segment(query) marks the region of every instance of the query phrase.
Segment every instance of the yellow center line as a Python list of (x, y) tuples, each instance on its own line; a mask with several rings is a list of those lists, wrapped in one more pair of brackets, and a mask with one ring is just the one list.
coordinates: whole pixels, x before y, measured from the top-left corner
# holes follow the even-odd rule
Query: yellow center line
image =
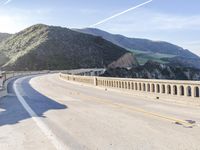
[[(123, 108), (132, 112), (137, 112), (145, 114), (149, 116), (153, 116), (159, 118), (172, 122), (181, 124), (187, 127), (191, 127), (195, 125), (191, 123), (184, 120), (173, 117), (158, 113), (144, 110), (144, 109), (138, 107), (130, 106), (125, 104), (119, 103), (111, 102), (111, 100), (103, 98), (104, 99), (93, 96), (90, 96), (83, 93), (80, 93), (79, 91), (79, 96), (84, 97), (88, 99), (93, 99), (90, 101), (94, 101), (94, 100), (99, 103), (106, 104), (116, 108), (117, 107)], [(66, 83), (67, 81), (65, 79)], [(68, 83), (72, 83), (70, 82), (68, 82)]]
[(132, 112), (137, 112), (142, 113), (147, 115), (152, 116), (166, 120), (172, 122), (170, 121), (177, 123), (179, 123), (187, 127), (190, 127), (194, 125), (195, 124), (193, 124), (181, 119), (178, 119), (174, 117), (169, 116), (154, 112), (147, 111), (141, 108), (137, 107), (131, 106), (124, 104), (112, 102), (109, 100), (99, 98), (92, 96), (84, 95), (83, 93), (79, 93), (86, 98), (88, 98), (94, 100), (99, 103), (106, 104), (112, 106), (116, 108), (117, 107), (123, 108)]

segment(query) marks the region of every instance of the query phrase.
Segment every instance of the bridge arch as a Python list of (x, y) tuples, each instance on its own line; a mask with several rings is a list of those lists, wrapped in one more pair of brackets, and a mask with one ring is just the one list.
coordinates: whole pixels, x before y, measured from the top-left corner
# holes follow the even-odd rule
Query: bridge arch
[(125, 89), (127, 89), (127, 82), (123, 83), (125, 84)]
[(174, 85), (173, 88), (173, 95), (177, 95), (178, 94), (178, 90), (176, 85)]
[(167, 94), (171, 94), (171, 85), (167, 85)]
[(162, 85), (162, 92), (163, 94), (166, 93), (165, 85), (163, 83)]
[(119, 81), (119, 88), (122, 88), (122, 83), (123, 82)]
[(131, 84), (132, 83), (128, 82), (128, 87), (129, 91), (131, 88)]
[(150, 84), (148, 82), (147, 87), (147, 92), (150, 92), (151, 88), (150, 89)]
[(200, 97), (200, 92), (199, 87), (195, 86), (197, 87), (194, 87), (194, 97)]
[(146, 85), (147, 84), (143, 83), (143, 91), (146, 91)]
[(156, 89), (157, 94), (158, 93), (160, 93), (160, 85), (158, 83), (156, 86), (157, 91)]
[(192, 90), (191, 86), (187, 86), (186, 90), (187, 94), (188, 97), (192, 96)]
[(142, 91), (142, 85), (143, 84), (139, 83), (139, 91)]
[(115, 87), (118, 88), (119, 84), (118, 86), (118, 81), (115, 81)]
[(155, 92), (155, 84), (151, 84), (151, 92)]
[(126, 87), (124, 86), (124, 82), (122, 82), (122, 88)]
[(135, 90), (138, 90), (138, 83), (135, 83)]
[(183, 85), (181, 85), (180, 88), (180, 96), (184, 96), (185, 94), (185, 89)]
[(132, 87), (132, 90), (136, 89), (134, 87), (134, 82), (131, 83)]

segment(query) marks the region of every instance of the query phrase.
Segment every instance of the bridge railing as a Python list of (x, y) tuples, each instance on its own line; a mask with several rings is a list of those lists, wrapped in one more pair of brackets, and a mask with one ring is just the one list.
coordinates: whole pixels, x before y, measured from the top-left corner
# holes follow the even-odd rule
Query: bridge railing
[(200, 81), (187, 81), (167, 80), (163, 80), (143, 79), (138, 79), (120, 78), (100, 77), (82, 76), (76, 75), (60, 74), (60, 77), (70, 81), (78, 82), (92, 85), (107, 88), (129, 91), (130, 92), (135, 93), (146, 96), (153, 96), (157, 98), (164, 97), (168, 98), (168, 97), (172, 98), (181, 99), (181, 98), (194, 99), (199, 100), (200, 96)]
[[(7, 95), (7, 86), (9, 79), (14, 78), (12, 77), (17, 77), (29, 75), (34, 75), (34, 74), (38, 75), (39, 74), (56, 73), (62, 72), (65, 73), (72, 73), (86, 75), (90, 75), (94, 74), (97, 75), (101, 74), (106, 70), (104, 69), (100, 69), (92, 68), (90, 69), (86, 68), (88, 69), (83, 69), (67, 70), (56, 70), (52, 71), (48, 70), (38, 71), (12, 71), (0, 72), (0, 97)], [(93, 83), (93, 79), (92, 81), (91, 78), (89, 78), (85, 77), (84, 80), (80, 80), (79, 78), (73, 78), (69, 77), (69, 80), (73, 80), (78, 82)]]
[(48, 71), (14, 71), (16, 72), (12, 71), (7, 71), (9, 72), (4, 72), (0, 74), (0, 97), (6, 96), (7, 94), (7, 88), (8, 80), (12, 78), (22, 76), (31, 75), (42, 74), (50, 72)]

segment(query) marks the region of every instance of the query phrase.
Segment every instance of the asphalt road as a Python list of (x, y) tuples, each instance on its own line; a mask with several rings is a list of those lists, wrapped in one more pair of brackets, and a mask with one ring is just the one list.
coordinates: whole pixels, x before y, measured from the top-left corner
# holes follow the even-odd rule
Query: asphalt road
[[(70, 149), (81, 150), (79, 149), (102, 150), (200, 150), (200, 107), (179, 105), (166, 102), (160, 102), (136, 97), (130, 94), (97, 88), (84, 85), (67, 82), (59, 78), (57, 73), (52, 75), (48, 75), (25, 77), (10, 82), (8, 86), (10, 95), (0, 100), (0, 150), (50, 150), (61, 149), (65, 150)], [(190, 125), (187, 120), (196, 122)]]

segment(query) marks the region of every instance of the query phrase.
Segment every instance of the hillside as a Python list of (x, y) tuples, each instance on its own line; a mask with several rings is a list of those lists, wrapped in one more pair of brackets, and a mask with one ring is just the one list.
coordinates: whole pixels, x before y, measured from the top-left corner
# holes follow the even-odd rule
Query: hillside
[(138, 50), (142, 51), (158, 53), (175, 55), (184, 57), (195, 58), (199, 57), (189, 51), (173, 44), (167, 42), (161, 41), (154, 41), (146, 39), (133, 38), (129, 38), (122, 35), (118, 35), (112, 34), (109, 33), (98, 29), (90, 28), (87, 28), (83, 29), (78, 29), (76, 30), (84, 33), (91, 34), (96, 36), (100, 36), (109, 41), (124, 48), (131, 50)]
[(81, 33), (65, 28), (50, 26), (39, 24), (30, 27), (12, 36), (0, 44), (0, 55), (4, 60), (1, 64), (3, 69), (12, 70), (42, 70), (46, 69), (53, 70), (65, 69), (84, 68), (92, 68), (105, 67), (117, 60), (127, 53), (130, 52), (110, 42), (103, 39), (103, 38)]
[[(103, 38), (111, 42), (128, 50), (134, 53), (138, 60), (141, 65), (145, 64), (148, 60), (151, 60), (156, 61), (162, 63), (169, 63), (171, 59), (166, 60), (165, 58), (180, 57), (186, 60), (185, 62), (189, 62), (190, 60), (191, 59), (200, 60), (200, 58), (199, 57), (188, 50), (167, 42), (159, 41), (154, 41), (145, 39), (133, 38), (129, 38), (122, 35), (118, 35), (112, 34), (109, 33), (98, 29), (90, 28), (87, 28), (83, 29), (73, 29), (80, 32), (89, 34), (102, 37)], [(197, 63), (193, 61), (189, 63), (194, 67), (200, 68), (200, 67)], [(162, 60), (165, 59), (164, 61)]]
[(117, 60), (113, 62), (109, 65), (107, 66), (110, 68), (118, 68), (116, 67), (125, 68), (129, 68), (134, 66), (138, 66), (139, 65), (137, 60), (132, 53), (127, 53), (125, 54)]
[(105, 73), (101, 76), (110, 77), (131, 78), (136, 78), (155, 79), (168, 79), (173, 80), (200, 80), (200, 69), (189, 68), (185, 67), (177, 67), (164, 64), (160, 64), (156, 62), (148, 61), (145, 65), (141, 66), (132, 67), (131, 69), (119, 68), (111, 68), (107, 69)]
[(11, 36), (11, 34), (5, 33), (0, 33), (0, 43), (4, 40)]

